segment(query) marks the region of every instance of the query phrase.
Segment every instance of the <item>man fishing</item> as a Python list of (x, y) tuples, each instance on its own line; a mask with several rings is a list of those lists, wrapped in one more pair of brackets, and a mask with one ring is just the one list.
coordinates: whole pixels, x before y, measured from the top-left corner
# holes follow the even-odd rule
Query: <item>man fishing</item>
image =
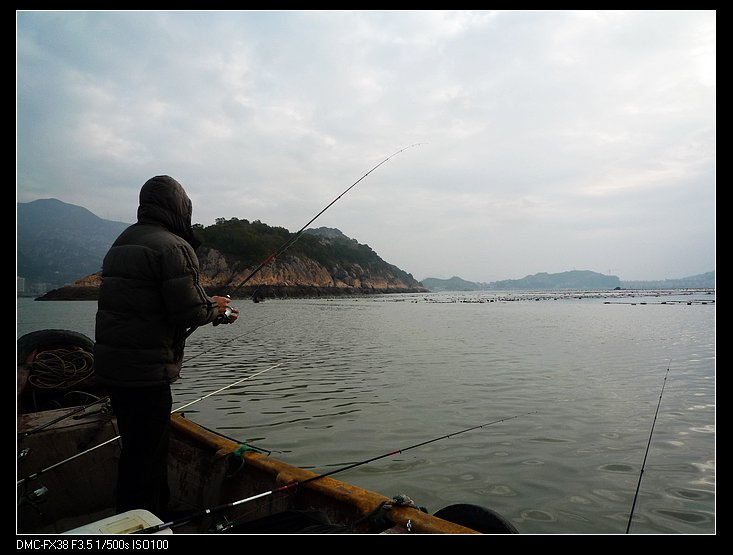
[(210, 323), (230, 323), (237, 319), (238, 311), (229, 306), (229, 297), (207, 296), (199, 280), (199, 265), (195, 250), (200, 243), (194, 236), (192, 228), (192, 204), (180, 183), (168, 176), (156, 176), (147, 181), (141, 188), (136, 222), (122, 232), (104, 258), (95, 332), (95, 376), (107, 388), (117, 421), (122, 444), (117, 483), (117, 513), (135, 509), (145, 509), (165, 519), (169, 497), (167, 465), (172, 397), (170, 384), (180, 376), (186, 338), (195, 327)]

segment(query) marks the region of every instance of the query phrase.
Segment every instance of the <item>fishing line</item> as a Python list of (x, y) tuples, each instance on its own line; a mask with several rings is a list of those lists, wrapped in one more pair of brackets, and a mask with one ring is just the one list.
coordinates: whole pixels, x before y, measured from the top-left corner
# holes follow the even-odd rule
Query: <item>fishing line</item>
[[(654, 429), (666, 382), (669, 371), (669, 364), (664, 377), (664, 378), (656, 409), (654, 416), (648, 441), (640, 472), (639, 479), (637, 485), (626, 529), (626, 534), (629, 533), (634, 511), (636, 504), (645, 467)], [(670, 364), (671, 366), (671, 359)]]
[(302, 481), (289, 483), (269, 491), (228, 503), (205, 509), (191, 515), (149, 527), (132, 533), (150, 534), (168, 528), (172, 528), (203, 517), (259, 499), (296, 488), (339, 473), (385, 458), (471, 431), (532, 414), (538, 411), (529, 412), (503, 418), (448, 434), (402, 448), (358, 462), (353, 463), (307, 479)]
[(211, 352), (215, 349), (219, 349), (222, 345), (226, 345), (235, 341), (247, 335), (258, 332), (267, 327), (281, 322), (285, 320), (285, 317), (279, 319), (275, 319), (269, 322), (254, 328), (250, 328), (242, 333), (224, 341), (217, 341), (216, 346), (212, 347), (184, 359), (183, 364), (187, 363), (196, 358), (202, 356)]
[[(17, 487), (26, 482), (37, 478), (41, 475), (72, 460), (73, 460), (112, 442), (120, 438), (120, 434), (114, 437), (88, 449), (43, 469), (17, 481)], [(178, 412), (185, 408), (223, 391), (245, 381), (284, 364), (280, 362), (265, 369), (245, 377), (234, 382), (217, 390), (185, 404), (172, 410), (171, 414)]]
[[(327, 210), (354, 187), (374, 171), (391, 159), (408, 149), (425, 144), (427, 143), (414, 143), (395, 152), (384, 159), (373, 167), (336, 197), (311, 219), (297, 232), (268, 256), (244, 279), (229, 293), (232, 295), (241, 288), (259, 272), (263, 268), (271, 262), (280, 254), (297, 241), (307, 228), (311, 224)], [(183, 341), (196, 330), (198, 326), (194, 326), (185, 333), (182, 339)]]

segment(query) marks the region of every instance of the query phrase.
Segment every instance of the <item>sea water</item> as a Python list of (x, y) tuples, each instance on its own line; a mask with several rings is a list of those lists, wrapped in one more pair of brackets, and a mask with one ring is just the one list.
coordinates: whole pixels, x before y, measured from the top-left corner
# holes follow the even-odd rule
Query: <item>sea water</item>
[[(430, 512), (457, 503), (477, 504), (502, 514), (523, 534), (622, 534), (626, 530), (634, 497), (639, 491), (629, 532), (639, 534), (710, 534), (715, 532), (715, 294), (709, 291), (611, 292), (489, 292), (386, 295), (351, 298), (288, 299), (259, 302), (235, 300), (241, 319), (231, 325), (201, 327), (188, 339), (182, 378), (174, 384), (174, 407), (193, 402), (185, 411), (187, 417), (238, 441), (266, 449), (280, 460), (321, 473), (337, 471), (333, 477), (392, 497), (403, 493)], [(38, 302), (21, 297), (17, 306), (17, 336), (39, 329), (72, 329), (94, 338), (95, 301)]]

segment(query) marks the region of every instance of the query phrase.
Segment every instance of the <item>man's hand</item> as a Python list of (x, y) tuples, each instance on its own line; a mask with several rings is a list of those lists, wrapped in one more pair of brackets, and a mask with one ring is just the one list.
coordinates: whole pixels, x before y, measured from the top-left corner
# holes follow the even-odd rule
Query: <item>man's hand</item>
[(224, 297), (222, 296), (213, 296), (212, 298), (216, 303), (218, 310), (218, 317), (213, 321), (214, 325), (225, 323), (232, 323), (238, 318), (239, 312), (236, 308), (230, 306), (231, 300), (229, 296)]

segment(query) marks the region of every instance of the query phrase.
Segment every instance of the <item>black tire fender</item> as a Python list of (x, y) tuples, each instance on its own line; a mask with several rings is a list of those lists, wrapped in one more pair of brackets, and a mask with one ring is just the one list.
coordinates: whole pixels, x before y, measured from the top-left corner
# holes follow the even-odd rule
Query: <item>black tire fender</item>
[(505, 518), (494, 511), (478, 505), (468, 504), (454, 504), (443, 508), (436, 512), (434, 516), (472, 529), (485, 534), (515, 534), (520, 532)]
[(23, 364), (27, 362), (29, 357), (36, 351), (56, 347), (79, 347), (93, 354), (94, 343), (89, 337), (76, 331), (60, 329), (45, 329), (43, 330), (35, 331), (24, 335), (17, 340), (17, 364)]

